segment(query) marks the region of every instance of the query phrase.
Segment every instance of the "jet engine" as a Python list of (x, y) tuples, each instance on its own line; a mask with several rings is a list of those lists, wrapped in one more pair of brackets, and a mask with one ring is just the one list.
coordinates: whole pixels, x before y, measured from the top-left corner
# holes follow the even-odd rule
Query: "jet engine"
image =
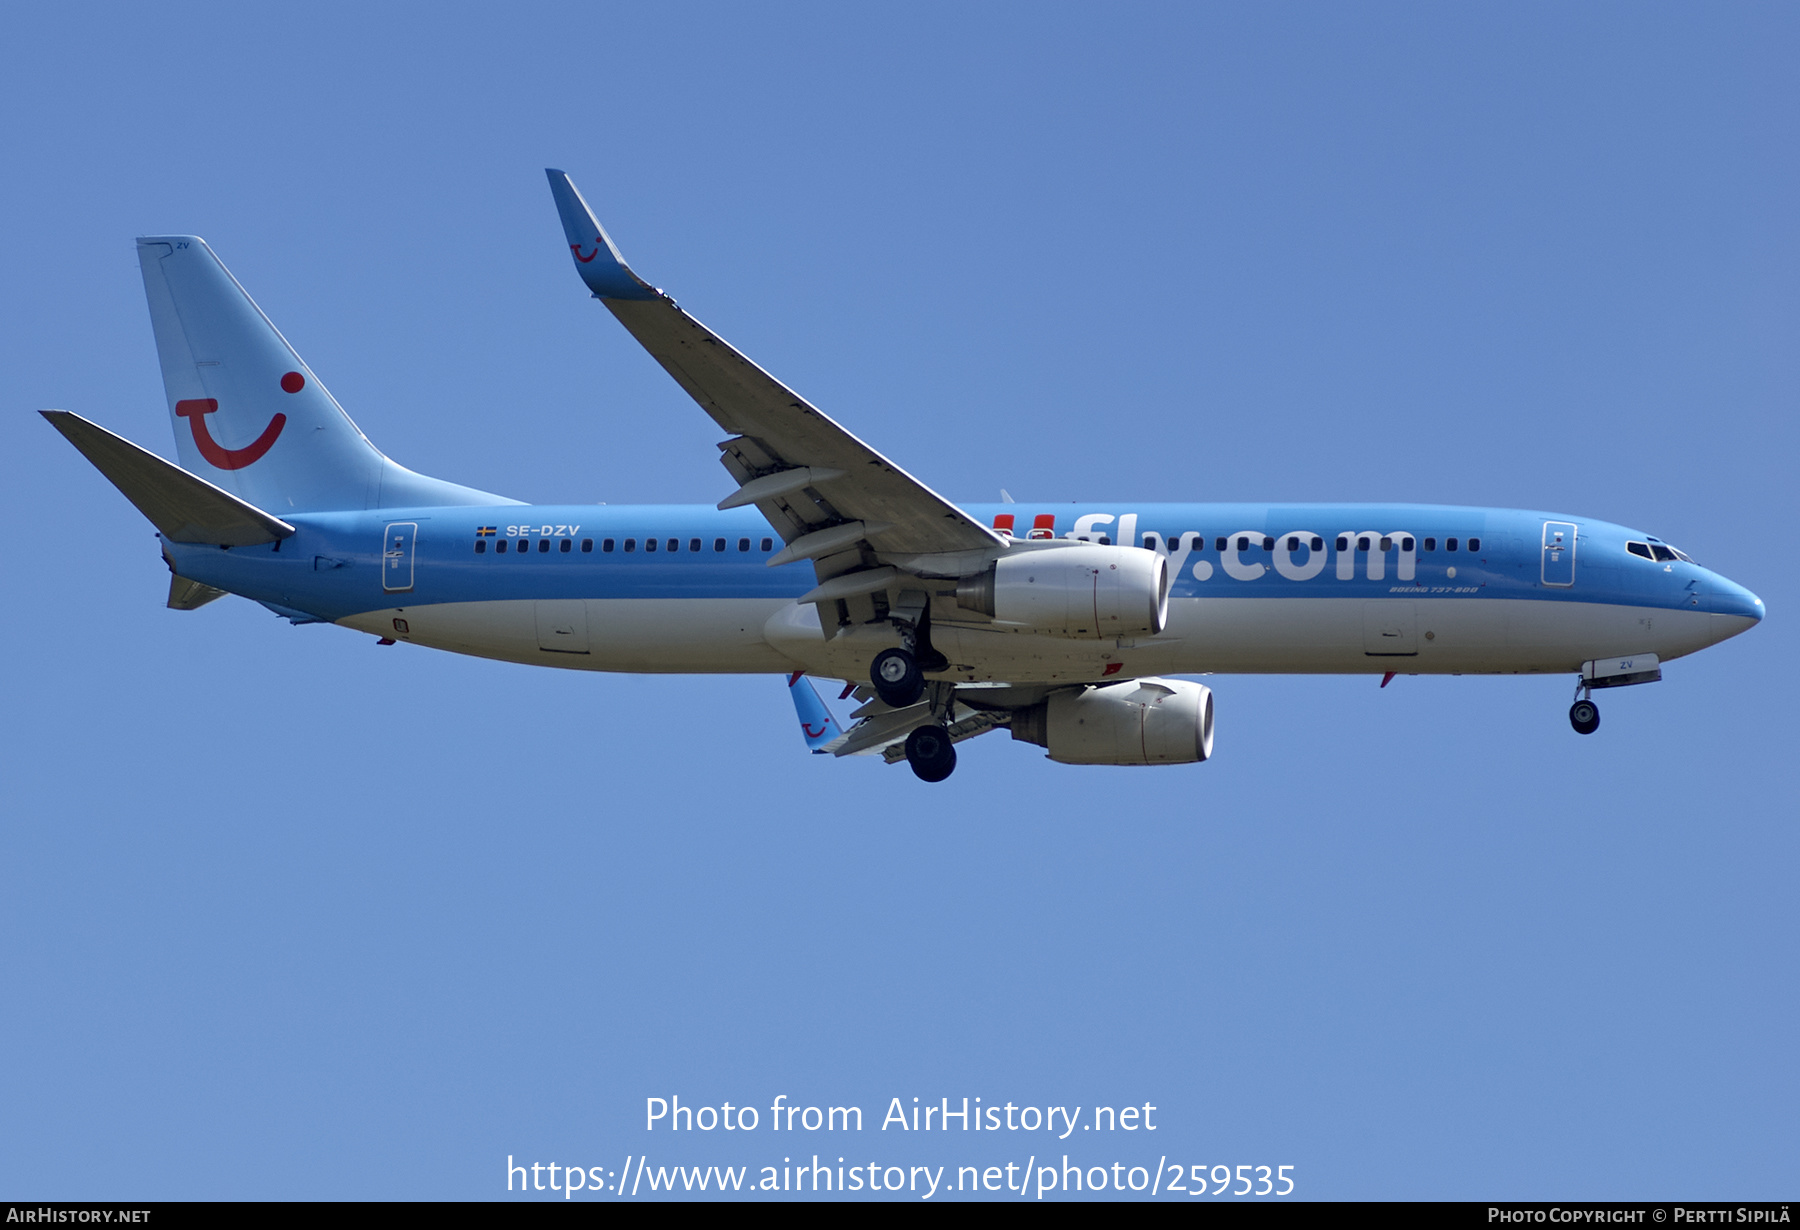
[(1047, 550), (1032, 550), (1001, 558), (983, 574), (960, 581), (955, 594), (958, 605), (1043, 634), (1095, 638), (1160, 634), (1166, 623), (1170, 579), (1166, 558), (1159, 553), (1134, 547), (1083, 544)]
[(1015, 711), (1011, 722), (1012, 738), (1045, 747), (1050, 759), (1066, 764), (1141, 765), (1197, 763), (1210, 758), (1213, 746), (1213, 701), (1209, 687), (1187, 681), (1148, 678), (1055, 693), (1036, 705)]

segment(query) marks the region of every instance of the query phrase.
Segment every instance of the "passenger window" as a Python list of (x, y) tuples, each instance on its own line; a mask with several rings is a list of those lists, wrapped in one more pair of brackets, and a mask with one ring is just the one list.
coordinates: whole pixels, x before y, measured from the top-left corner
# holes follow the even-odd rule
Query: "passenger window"
[(1436, 541), (1435, 537), (1426, 537), (1423, 541), (1423, 550), (1426, 552), (1433, 552), (1436, 548)]
[(1262, 540), (1262, 546), (1265, 551), (1273, 551), (1276, 545), (1274, 537), (1264, 536)]
[(1101, 545), (1111, 545), (1109, 536), (1105, 535), (1100, 535), (1097, 542)]
[(593, 549), (594, 543), (591, 538), (583, 538), (581, 547), (582, 553), (591, 553)]
[(1675, 553), (1665, 545), (1657, 543), (1651, 545), (1654, 556), (1655, 562), (1670, 562), (1676, 558)]
[(611, 538), (607, 538), (602, 541), (601, 548), (603, 553), (610, 553), (614, 551), (615, 545), (615, 540)]
[(550, 540), (546, 538), (542, 538), (538, 540), (538, 549), (540, 553), (548, 553), (551, 548)]
[(655, 552), (658, 548), (658, 540), (654, 538), (646, 538), (644, 545), (645, 552)]
[(1384, 536), (1380, 540), (1380, 548), (1382, 552), (1386, 552), (1392, 549), (1393, 545), (1392, 537)]
[(1467, 548), (1470, 552), (1479, 552), (1481, 548), (1481, 539), (1476, 537), (1472, 537), (1468, 539)]
[(1153, 533), (1144, 535), (1144, 547), (1150, 550), (1154, 550), (1158, 549), (1158, 537)]
[(1216, 544), (1215, 549), (1220, 552), (1224, 552), (1227, 548), (1228, 539), (1222, 536), (1216, 538)]
[(1299, 538), (1296, 536), (1288, 536), (1286, 551), (1293, 552), (1299, 550)]
[(666, 548), (669, 552), (679, 552), (679, 540), (674, 538), (667, 539)]
[(1190, 550), (1195, 551), (1205, 551), (1205, 538), (1201, 535), (1193, 535), (1190, 541)]
[(507, 540), (499, 540), (496, 544), (496, 553), (505, 553), (508, 549), (508, 544)]
[(1372, 547), (1372, 540), (1370, 536), (1366, 535), (1361, 535), (1357, 541), (1357, 549), (1360, 551), (1369, 551)]
[(1322, 538), (1316, 535), (1311, 537), (1309, 547), (1312, 552), (1317, 552), (1322, 551), (1324, 547), (1324, 543)]
[(1249, 540), (1247, 536), (1238, 536), (1236, 544), (1237, 550), (1241, 552), (1247, 550), (1249, 546)]
[(1628, 552), (1648, 560), (1653, 558), (1651, 551), (1647, 543), (1633, 541), (1626, 544)]
[(1458, 538), (1451, 537), (1446, 539), (1445, 548), (1447, 552), (1456, 552), (1458, 549)]
[(726, 550), (726, 539), (717, 537), (714, 541), (713, 548), (715, 552), (722, 552)]
[(570, 553), (573, 549), (573, 540), (565, 538), (560, 541), (559, 551), (563, 553)]
[(624, 551), (627, 553), (635, 552), (637, 544), (635, 538), (628, 538), (624, 540)]
[(481, 554), (486, 552), (487, 546), (486, 541), (478, 539), (474, 544), (474, 550), (476, 554)]
[(702, 540), (698, 538), (694, 538), (689, 541), (689, 551), (697, 553), (702, 550)]
[(748, 552), (750, 549), (750, 539), (746, 537), (738, 539), (738, 550), (741, 552)]
[(1415, 539), (1411, 536), (1404, 536), (1400, 541), (1402, 550), (1408, 552), (1414, 551), (1415, 547)]
[(1348, 540), (1347, 536), (1341, 535), (1335, 539), (1335, 548), (1339, 553), (1343, 553), (1349, 550)]
[(761, 549), (764, 553), (772, 550), (772, 538), (765, 537), (761, 541)]

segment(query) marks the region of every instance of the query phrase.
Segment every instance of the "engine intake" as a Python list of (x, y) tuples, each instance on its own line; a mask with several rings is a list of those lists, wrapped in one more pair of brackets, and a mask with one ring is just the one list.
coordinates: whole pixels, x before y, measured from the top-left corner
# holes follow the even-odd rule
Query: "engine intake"
[(1011, 725), (1013, 739), (1046, 747), (1050, 759), (1061, 763), (1089, 765), (1145, 765), (1199, 763), (1211, 757), (1213, 746), (1213, 703), (1210, 688), (1188, 681), (1148, 678), (1052, 694), (1041, 703), (1014, 712)]
[(1000, 559), (986, 572), (957, 584), (957, 605), (1050, 635), (1099, 638), (1157, 634), (1166, 626), (1170, 580), (1166, 556), (1136, 547), (1083, 544), (1049, 550), (1028, 551)]

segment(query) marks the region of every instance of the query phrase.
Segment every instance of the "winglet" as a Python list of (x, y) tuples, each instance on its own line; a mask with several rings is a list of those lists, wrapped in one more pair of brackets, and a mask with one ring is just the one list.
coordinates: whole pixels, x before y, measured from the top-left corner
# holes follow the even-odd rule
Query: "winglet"
[(658, 298), (660, 293), (633, 273), (565, 172), (555, 169), (545, 169), (577, 271), (594, 295), (602, 299), (643, 300)]
[(803, 672), (794, 672), (789, 679), (789, 688), (807, 746), (815, 754), (826, 754), (826, 745), (842, 736), (842, 730)]

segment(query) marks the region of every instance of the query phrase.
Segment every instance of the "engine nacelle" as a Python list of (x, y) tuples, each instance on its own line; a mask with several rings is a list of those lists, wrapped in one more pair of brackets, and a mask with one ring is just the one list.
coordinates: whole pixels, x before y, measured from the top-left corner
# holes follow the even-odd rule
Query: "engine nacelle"
[(1046, 747), (1050, 759), (1066, 764), (1141, 765), (1198, 763), (1211, 757), (1213, 746), (1213, 703), (1210, 688), (1189, 681), (1146, 678), (1050, 695), (1044, 702), (1015, 712), (1011, 724), (1013, 738)]
[(1089, 544), (1030, 551), (1001, 558), (985, 574), (959, 582), (956, 593), (957, 605), (1045, 634), (1098, 639), (1161, 633), (1166, 624), (1170, 580), (1166, 556), (1142, 548)]

